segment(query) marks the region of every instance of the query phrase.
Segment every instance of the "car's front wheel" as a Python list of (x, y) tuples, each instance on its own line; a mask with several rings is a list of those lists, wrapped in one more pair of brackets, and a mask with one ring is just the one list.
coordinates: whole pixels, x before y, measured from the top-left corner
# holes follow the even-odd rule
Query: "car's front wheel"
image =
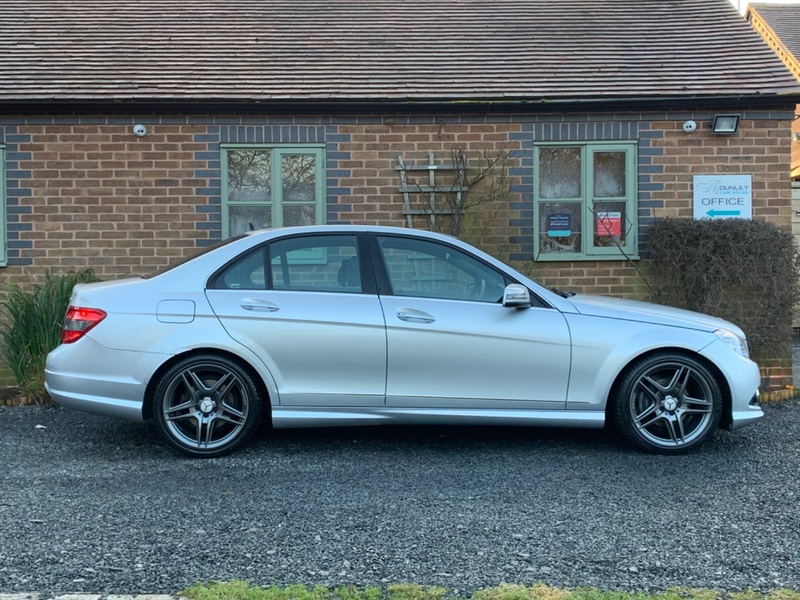
[(719, 386), (715, 378), (705, 365), (689, 355), (669, 352), (653, 354), (631, 365), (624, 375), (613, 399), (613, 415), (620, 432), (634, 444), (647, 451), (664, 454), (677, 454), (689, 451), (703, 443), (717, 427), (721, 416), (722, 402)]
[(246, 443), (257, 429), (262, 416), (263, 404), (258, 389), (249, 373), (238, 364), (226, 357), (215, 355), (199, 355), (187, 358), (177, 363), (163, 375), (156, 386), (154, 396), (154, 415), (160, 431), (168, 442), (182, 453), (195, 457), (212, 457), (224, 455)]

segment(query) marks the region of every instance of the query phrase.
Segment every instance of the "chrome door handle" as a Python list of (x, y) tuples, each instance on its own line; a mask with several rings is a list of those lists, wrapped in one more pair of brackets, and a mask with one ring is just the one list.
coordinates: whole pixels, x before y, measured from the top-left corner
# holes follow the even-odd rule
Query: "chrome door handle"
[(266, 312), (274, 312), (279, 310), (279, 306), (269, 301), (251, 298), (245, 298), (241, 300), (240, 306), (246, 310)]
[(431, 323), (435, 321), (434, 317), (428, 313), (413, 309), (404, 308), (397, 311), (396, 316), (400, 319), (404, 321), (422, 323)]

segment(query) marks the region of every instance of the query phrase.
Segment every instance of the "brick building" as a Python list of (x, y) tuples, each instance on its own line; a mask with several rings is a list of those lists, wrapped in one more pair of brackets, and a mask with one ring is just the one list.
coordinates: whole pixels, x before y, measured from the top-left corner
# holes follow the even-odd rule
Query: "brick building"
[[(746, 18), (769, 46), (773, 49), (798, 80), (800, 80), (800, 17), (800, 6), (762, 3), (750, 3), (745, 14)], [(793, 119), (792, 126), (792, 147), (791, 170), (792, 179), (796, 181), (800, 180), (800, 123), (797, 119)]]
[[(769, 4), (759, 3), (749, 3), (745, 16), (747, 20), (763, 39), (776, 53), (793, 74), (800, 82), (800, 5)], [(800, 109), (795, 106), (795, 115), (791, 124), (791, 161), (792, 199), (791, 218), (794, 237), (800, 244)], [(795, 311), (793, 327), (800, 328), (800, 311)]]
[[(752, 217), (790, 226), (789, 133), (800, 88), (792, 74), (726, 0), (672, 0), (667, 2), (564, 0), (296, 0), (183, 1), (151, 0), (4, 0), (0, 26), (0, 168), (3, 177), (0, 270), (3, 281), (28, 280), (45, 272), (92, 268), (102, 278), (145, 274), (203, 246), (248, 228), (315, 222), (360, 222), (431, 227), (431, 200), (441, 228), (450, 227), (453, 197), (474, 207), (465, 213), (458, 234), (549, 284), (578, 291), (640, 297), (647, 295), (634, 265), (644, 252), (648, 225), (661, 216), (692, 217), (694, 174), (752, 175)], [(712, 120), (719, 114), (739, 115), (738, 130), (728, 136), (711, 133)]]

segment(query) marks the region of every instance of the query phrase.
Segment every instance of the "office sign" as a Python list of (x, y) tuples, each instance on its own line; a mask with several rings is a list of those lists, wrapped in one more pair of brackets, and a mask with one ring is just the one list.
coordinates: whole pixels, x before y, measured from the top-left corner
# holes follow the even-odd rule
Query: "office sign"
[(731, 218), (752, 219), (752, 175), (694, 175), (693, 197), (694, 219), (701, 219), (705, 218), (716, 219)]

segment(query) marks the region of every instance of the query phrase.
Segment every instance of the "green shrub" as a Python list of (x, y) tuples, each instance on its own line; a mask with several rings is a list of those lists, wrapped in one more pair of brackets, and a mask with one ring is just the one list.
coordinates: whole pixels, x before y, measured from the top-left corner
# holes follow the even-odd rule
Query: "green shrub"
[(768, 222), (737, 219), (709, 220), (665, 219), (654, 224), (649, 230), (648, 255), (651, 260), (650, 278), (652, 286), (663, 303), (722, 317), (739, 325), (746, 332), (752, 355), (758, 359), (779, 359), (789, 356), (793, 310), (800, 296), (800, 255), (792, 234)]
[(46, 355), (59, 344), (62, 324), (74, 285), (97, 280), (91, 269), (58, 277), (46, 272), (43, 284), (27, 288), (17, 285), (10, 286), (3, 304), (3, 318), (0, 324), (0, 355), (12, 372), (21, 392), (28, 402), (40, 404), (48, 400), (44, 385), (44, 370)]

